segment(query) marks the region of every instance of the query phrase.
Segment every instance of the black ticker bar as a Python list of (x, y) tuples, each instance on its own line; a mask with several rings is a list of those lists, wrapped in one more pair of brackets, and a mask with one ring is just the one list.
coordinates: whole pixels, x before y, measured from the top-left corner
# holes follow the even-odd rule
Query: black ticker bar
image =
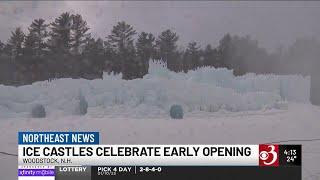
[(260, 180), (281, 180), (285, 179), (296, 180), (301, 180), (302, 175), (301, 172), (301, 166), (288, 166), (270, 167), (248, 166), (93, 166), (91, 170), (92, 180), (104, 180), (108, 179), (116, 180), (120, 179), (141, 180), (149, 180), (178, 179), (199, 180), (199, 178), (204, 179), (210, 179), (233, 180), (237, 179)]
[[(302, 149), (301, 145), (262, 145), (267, 149), (262, 149), (259, 156), (259, 165), (255, 166), (94, 166), (82, 167), (80, 172), (80, 170), (69, 172), (70, 167), (61, 167), (63, 166), (56, 167), (56, 180), (125, 180), (163, 180), (172, 179), (195, 180), (264, 180), (302, 180), (302, 170), (301, 166), (302, 158)], [(268, 166), (265, 164), (260, 164), (261, 157), (268, 163), (276, 158), (275, 164)], [(271, 151), (276, 150), (276, 156)], [(263, 158), (267, 156), (271, 158)]]

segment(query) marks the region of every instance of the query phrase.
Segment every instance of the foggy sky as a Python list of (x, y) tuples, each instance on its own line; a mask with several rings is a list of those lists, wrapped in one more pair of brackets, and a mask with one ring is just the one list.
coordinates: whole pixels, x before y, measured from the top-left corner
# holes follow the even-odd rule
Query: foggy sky
[(274, 1), (264, 2), (249, 1), (235, 2), (199, 1), (201, 2), (181, 1), (146, 1), (140, 2), (106, 1), (87, 2), (83, 1), (60, 1), (56, 2), (50, 1), (26, 1), (8, 2), (0, 1), (0, 40), (6, 42), (10, 35), (10, 32), (18, 26), (22, 26), (26, 33), (27, 28), (35, 18), (44, 18), (47, 22), (51, 22), (62, 13), (66, 11), (73, 13), (80, 13), (87, 22), (91, 29), (90, 32), (96, 37), (100, 37), (104, 39), (110, 32), (113, 26), (116, 22), (124, 20), (133, 26), (138, 32), (142, 31), (151, 32), (157, 36), (162, 31), (169, 28), (177, 32), (180, 37), (179, 44), (184, 45), (190, 41), (194, 40), (198, 42), (203, 46), (208, 43), (216, 46), (223, 35), (228, 32), (232, 34), (243, 35), (249, 35), (254, 39), (258, 40), (260, 46), (272, 51), (281, 45), (287, 46), (293, 43), (296, 38), (301, 37), (314, 37), (320, 40), (320, 2), (278, 2)]

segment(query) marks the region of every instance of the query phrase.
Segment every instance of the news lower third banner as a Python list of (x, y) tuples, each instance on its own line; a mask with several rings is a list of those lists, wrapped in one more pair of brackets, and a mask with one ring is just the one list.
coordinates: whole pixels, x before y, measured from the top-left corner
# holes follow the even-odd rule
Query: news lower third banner
[[(239, 177), (247, 177), (243, 174), (251, 174), (249, 178), (255, 174), (250, 171), (263, 171), (256, 175), (267, 174), (274, 170), (277, 176), (284, 175), (284, 179), (293, 178), (285, 175), (290, 174), (298, 179), (301, 175), (301, 145), (283, 145), (271, 144), (249, 145), (100, 145), (99, 132), (19, 132), (18, 137), (18, 177), (35, 176), (42, 176), (55, 177), (64, 175), (70, 173), (75, 173), (74, 177), (83, 178), (87, 175), (96, 179), (106, 176), (114, 176), (119, 177), (137, 175), (149, 178), (149, 174), (164, 176), (166, 173), (168, 178), (182, 178), (183, 174), (190, 178), (194, 174), (206, 174), (212, 177), (212, 173), (235, 171), (233, 175), (229, 173), (225, 173), (225, 177), (232, 176), (230, 179), (237, 177), (236, 174), (240, 172)], [(183, 172), (179, 176), (175, 173)], [(278, 178), (269, 176), (264, 178)], [(254, 178), (264, 179), (259, 176)], [(278, 173), (275, 171), (281, 171), (282, 173)]]

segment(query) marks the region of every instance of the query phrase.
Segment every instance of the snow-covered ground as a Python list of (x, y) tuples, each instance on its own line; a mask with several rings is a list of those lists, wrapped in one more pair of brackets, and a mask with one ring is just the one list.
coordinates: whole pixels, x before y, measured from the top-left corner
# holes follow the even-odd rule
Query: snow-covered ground
[[(0, 86), (0, 145), (0, 151), (17, 153), (17, 131), (99, 131), (101, 135), (101, 143), (106, 144), (259, 144), (291, 139), (307, 139), (320, 138), (320, 107), (313, 106), (309, 103), (310, 77), (293, 76), (259, 75), (250, 74), (240, 77), (234, 77), (231, 71), (224, 69), (203, 68), (186, 74), (169, 72), (158, 64), (151, 64), (148, 75), (141, 79), (127, 81), (121, 80), (121, 76), (113, 76), (105, 75), (102, 80), (64, 79), (55, 80), (51, 82), (38, 82), (28, 86), (16, 87)], [(318, 163), (320, 159), (320, 141), (312, 142), (288, 142), (303, 144), (303, 180), (320, 180), (320, 169)], [(13, 180), (17, 178), (17, 161), (16, 157), (0, 155), (0, 180)], [(182, 104), (185, 113), (184, 119), (178, 120), (171, 119), (168, 114), (169, 109), (172, 104)], [(88, 113), (84, 116), (75, 115), (79, 94), (85, 96), (89, 105)], [(36, 104), (42, 104), (46, 109), (47, 117), (39, 119), (31, 118), (30, 114), (32, 107)]]

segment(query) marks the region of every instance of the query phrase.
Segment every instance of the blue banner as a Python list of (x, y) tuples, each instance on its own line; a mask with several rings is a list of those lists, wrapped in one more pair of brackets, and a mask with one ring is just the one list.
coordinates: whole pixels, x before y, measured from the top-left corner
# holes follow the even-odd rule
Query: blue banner
[(52, 145), (56, 144), (57, 145), (61, 144), (65, 145), (86, 144), (99, 144), (99, 132), (18, 132), (18, 143), (19, 145), (30, 144), (48, 144)]

